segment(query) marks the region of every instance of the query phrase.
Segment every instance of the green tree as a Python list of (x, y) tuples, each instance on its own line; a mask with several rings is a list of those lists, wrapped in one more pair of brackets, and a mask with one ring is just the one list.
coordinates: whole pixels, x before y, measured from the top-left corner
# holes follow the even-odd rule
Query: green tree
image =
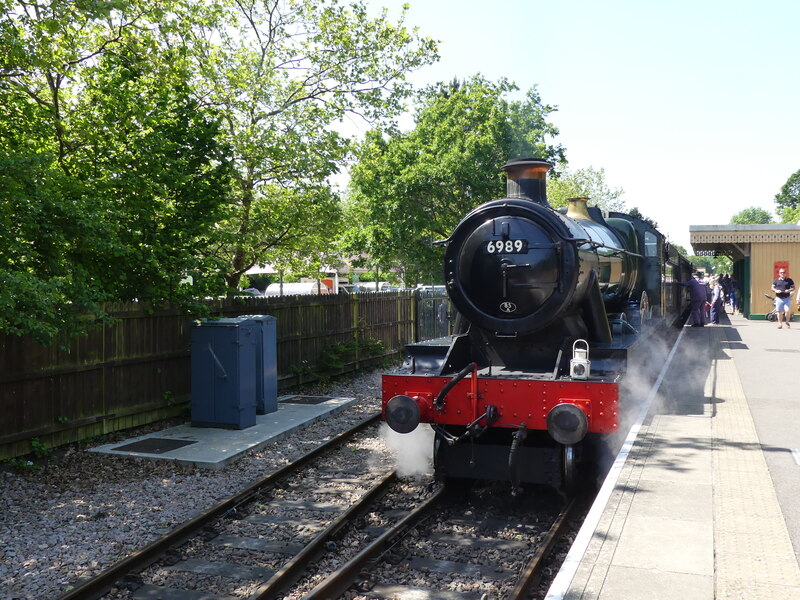
[(682, 255), (686, 257), (690, 256), (689, 255), (688, 251), (682, 245), (675, 243), (671, 243), (671, 246), (676, 250)]
[(436, 59), (435, 43), (407, 30), (402, 23), (390, 23), (385, 10), (376, 18), (369, 17), (362, 2), (342, 4), (335, 0), (238, 0), (225, 6), (224, 27), (215, 28), (213, 38), (220, 40), (197, 57), (197, 97), (223, 111), (225, 126), (221, 132), (235, 167), (230, 189), (231, 209), (226, 218), (218, 223), (220, 239), (212, 254), (229, 264), (225, 277), (229, 290), (235, 290), (243, 273), (254, 264), (270, 262), (286, 270), (315, 272), (327, 256), (339, 224), (340, 199), (331, 193), (327, 178), (336, 173), (350, 151), (349, 142), (331, 127), (350, 114), (376, 122), (399, 112), (411, 89), (405, 78), (407, 73)]
[[(331, 126), (348, 113), (375, 120), (399, 110), (410, 86), (403, 79), (408, 71), (435, 59), (435, 45), (382, 16), (370, 20), (361, 2), (345, 6), (334, 0), (224, 0), (202, 3), (191, 0), (114, 0), (109, 2), (0, 0), (0, 200), (0, 275), (7, 284), (0, 293), (0, 330), (50, 339), (59, 332), (81, 330), (85, 312), (103, 316), (102, 302), (120, 300), (185, 301), (235, 288), (243, 271), (254, 263), (270, 261), (288, 270), (313, 272), (338, 225), (339, 203), (325, 182), (349, 152), (348, 143)], [(192, 287), (183, 283), (191, 275)]]
[(796, 223), (800, 218), (800, 169), (790, 176), (774, 199), (777, 206), (777, 212), (783, 223)]
[(641, 213), (637, 207), (633, 207), (627, 212), (632, 216), (640, 219), (644, 221), (653, 227), (653, 228), (658, 229), (658, 225), (657, 222), (650, 218), (645, 216)]
[(764, 209), (756, 207), (749, 207), (733, 215), (730, 222), (732, 224), (769, 224), (774, 222), (772, 214), (768, 211)]
[(192, 34), (194, 11), (177, 1), (120, 0), (104, 3), (59, 0), (41, 4), (4, 0), (0, 44), (9, 50), (0, 61), (0, 195), (0, 220), (3, 224), (0, 273), (7, 284), (0, 293), (0, 330), (19, 334), (30, 333), (45, 342), (60, 333), (80, 332), (86, 325), (85, 312), (103, 317), (102, 302), (137, 298), (156, 302), (185, 299), (203, 291), (202, 278), (195, 289), (187, 290), (178, 283), (190, 272), (202, 273), (213, 289), (216, 274), (195, 250), (213, 230), (215, 216), (226, 198), (222, 184), (227, 181), (227, 162), (216, 139), (217, 120), (211, 112), (203, 110), (189, 93), (186, 53)]
[(377, 130), (370, 132), (358, 149), (356, 162), (351, 171), (351, 182), (347, 207), (349, 229), (344, 238), (344, 247), (354, 254), (364, 251), (375, 261), (385, 267), (405, 267), (407, 283), (423, 280), (434, 281), (441, 277), (441, 252), (432, 246), (432, 242), (445, 239), (468, 211), (481, 203), (504, 195), (506, 183), (500, 168), (508, 159), (537, 156), (559, 163), (564, 162), (563, 148), (547, 141), (557, 135), (557, 129), (547, 122), (547, 117), (556, 108), (543, 104), (535, 89), (530, 90), (523, 101), (510, 101), (505, 97), (518, 88), (504, 79), (494, 83), (476, 75), (466, 81), (430, 87), (419, 96), (414, 130), (404, 133), (392, 132), (385, 135)]
[[(103, 139), (87, 136), (87, 143), (75, 153), (74, 162), (79, 163), (90, 194), (102, 200), (102, 208), (111, 219), (105, 218), (102, 226), (105, 239), (112, 241), (96, 259), (105, 271), (119, 275), (108, 278), (108, 291), (114, 299), (145, 299), (152, 302), (187, 301), (195, 297), (220, 293), (225, 264), (200, 252), (216, 237), (215, 223), (225, 216), (229, 202), (230, 161), (226, 156), (226, 148), (218, 142), (219, 115), (200, 107), (187, 83), (190, 74), (175, 66), (184, 63), (179, 56), (160, 64), (149, 61), (144, 54), (111, 53), (83, 80), (91, 84), (85, 95), (87, 106), (74, 121), (87, 130), (103, 127)], [(192, 286), (180, 285), (191, 275)], [(172, 53), (165, 49), (165, 60)]]
[(561, 167), (559, 176), (549, 178), (547, 182), (548, 201), (555, 208), (567, 206), (569, 197), (589, 197), (589, 204), (610, 211), (625, 211), (625, 202), (621, 197), (624, 191), (620, 188), (610, 189), (605, 180), (605, 169), (596, 170), (592, 167), (578, 169), (572, 172), (565, 167)]
[(705, 256), (688, 256), (687, 258), (691, 261), (695, 268), (699, 269), (700, 268), (704, 269), (706, 273), (711, 274), (732, 273), (732, 260), (726, 256), (717, 256), (713, 257)]

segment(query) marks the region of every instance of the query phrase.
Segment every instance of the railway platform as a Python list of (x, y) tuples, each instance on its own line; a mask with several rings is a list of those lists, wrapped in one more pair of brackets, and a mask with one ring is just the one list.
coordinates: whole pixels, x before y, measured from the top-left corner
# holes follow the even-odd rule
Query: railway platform
[(720, 325), (701, 328), (684, 327), (671, 358), (664, 367), (657, 393), (653, 388), (650, 408), (634, 423), (575, 542), (548, 592), (547, 600), (657, 600), (800, 599), (800, 504), (797, 500), (800, 488), (800, 394), (797, 390), (800, 367), (800, 323), (779, 330), (776, 323), (747, 320), (738, 315), (726, 315)]
[(188, 423), (119, 442), (98, 446), (88, 450), (94, 452), (159, 460), (164, 460), (211, 469), (221, 469), (248, 452), (285, 438), (301, 428), (345, 409), (354, 402), (355, 398), (341, 397), (287, 395), (278, 398), (278, 411), (256, 417), (256, 425), (241, 430), (209, 427), (193, 427)]

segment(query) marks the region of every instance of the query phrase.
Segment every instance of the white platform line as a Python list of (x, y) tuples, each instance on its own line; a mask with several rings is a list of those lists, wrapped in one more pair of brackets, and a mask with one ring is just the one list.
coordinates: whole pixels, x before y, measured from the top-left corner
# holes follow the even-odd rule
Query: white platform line
[(800, 449), (791, 449), (791, 452), (796, 464), (800, 465)]
[(651, 388), (649, 394), (627, 436), (592, 506), (561, 567), (549, 589), (545, 600), (563, 600), (582, 560), (612, 493), (652, 402), (656, 395), (683, 337), (686, 327), (682, 327), (679, 335), (657, 379)]

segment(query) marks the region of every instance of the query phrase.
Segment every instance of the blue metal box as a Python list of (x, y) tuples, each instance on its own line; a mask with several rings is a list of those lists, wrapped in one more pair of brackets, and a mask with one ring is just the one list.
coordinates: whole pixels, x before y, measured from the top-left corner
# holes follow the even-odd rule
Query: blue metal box
[(278, 411), (278, 391), (276, 333), (277, 319), (269, 315), (246, 315), (245, 317), (255, 322), (258, 327), (259, 332), (258, 336), (259, 340), (256, 347), (256, 413), (262, 415)]
[(191, 418), (193, 426), (243, 429), (256, 424), (256, 355), (259, 333), (257, 323), (247, 318), (238, 317), (195, 322), (192, 329), (191, 343), (192, 389)]

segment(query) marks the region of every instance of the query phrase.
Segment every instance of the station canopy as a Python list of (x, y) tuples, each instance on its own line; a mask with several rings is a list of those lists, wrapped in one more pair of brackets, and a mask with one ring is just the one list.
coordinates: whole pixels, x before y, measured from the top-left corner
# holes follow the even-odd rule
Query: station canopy
[(750, 255), (751, 244), (758, 243), (780, 243), (795, 244), (800, 243), (800, 225), (788, 224), (750, 224), (746, 225), (693, 225), (689, 226), (690, 236), (690, 243), (696, 256), (727, 256), (736, 261)]

